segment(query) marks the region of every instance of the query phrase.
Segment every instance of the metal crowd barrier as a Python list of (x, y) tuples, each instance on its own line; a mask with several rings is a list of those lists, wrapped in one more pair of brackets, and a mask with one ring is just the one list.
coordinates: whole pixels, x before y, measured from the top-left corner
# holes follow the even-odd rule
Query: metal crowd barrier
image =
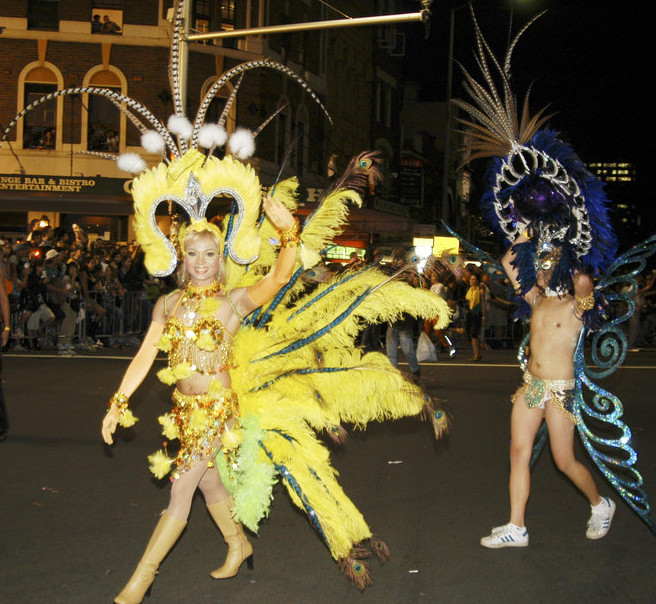
[[(22, 314), (18, 309), (17, 298), (12, 298), (11, 335), (16, 349), (32, 347), (36, 344), (43, 349), (61, 348), (68, 349), (79, 348), (84, 349), (106, 347), (138, 347), (151, 322), (152, 312), (156, 299), (144, 289), (119, 295), (108, 292), (95, 294), (95, 302), (104, 309), (104, 313), (95, 312), (93, 306), (88, 307), (84, 299), (79, 302), (79, 310), (73, 312), (75, 319), (75, 328), (72, 334), (70, 321), (65, 334), (62, 329), (63, 322), (56, 323), (44, 333), (29, 333), (27, 327), (19, 328)], [(526, 327), (511, 320), (509, 312), (488, 317), (481, 333), (481, 344), (484, 349), (513, 348), (522, 340)], [(645, 348), (656, 348), (656, 313), (637, 315), (624, 325), (630, 345)], [(461, 308), (446, 332), (459, 350), (469, 345), (465, 334), (465, 308)]]
[(156, 299), (148, 298), (145, 291), (134, 291), (119, 295), (107, 292), (95, 296), (95, 303), (104, 309), (102, 314), (96, 311), (93, 306), (89, 309), (85, 302), (80, 307), (84, 310), (82, 319), (78, 321), (79, 332), (94, 341), (94, 344), (101, 344), (105, 346), (125, 346), (138, 345), (150, 324), (152, 316), (152, 312)]
[[(127, 292), (120, 296), (108, 292), (94, 294), (94, 303), (90, 307), (84, 299), (78, 301), (69, 299), (62, 309), (66, 314), (70, 313), (66, 305), (71, 308), (68, 324), (66, 319), (57, 322), (45, 329), (33, 330), (28, 328), (29, 322), (20, 327), (24, 312), (17, 309), (17, 301), (13, 301), (15, 310), (11, 315), (12, 336), (15, 349), (32, 349), (51, 350), (57, 348), (61, 350), (86, 349), (105, 347), (138, 347), (151, 322), (153, 308), (156, 300), (148, 296), (146, 290)], [(104, 313), (98, 312), (95, 307), (97, 304), (104, 309)], [(76, 325), (71, 329), (73, 320)]]

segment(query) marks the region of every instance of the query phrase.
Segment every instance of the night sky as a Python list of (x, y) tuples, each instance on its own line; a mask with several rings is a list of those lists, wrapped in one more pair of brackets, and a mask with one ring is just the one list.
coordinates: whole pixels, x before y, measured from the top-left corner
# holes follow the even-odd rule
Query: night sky
[[(529, 84), (534, 81), (531, 97), (532, 110), (547, 104), (556, 112), (549, 125), (560, 132), (586, 162), (601, 159), (635, 161), (638, 165), (643, 185), (653, 169), (655, 158), (652, 141), (654, 96), (649, 89), (654, 78), (653, 52), (653, 34), (647, 30), (652, 24), (650, 2), (622, 2), (603, 0), (477, 0), (473, 5), (483, 33), (497, 55), (505, 55), (512, 15), (513, 34), (534, 15), (546, 9), (546, 13), (525, 32), (514, 51), (511, 71), (517, 96), (521, 101)], [(433, 15), (429, 40), (423, 40), (416, 25), (412, 35), (407, 36), (407, 75), (423, 82), (426, 97), (438, 100), (445, 99), (449, 28), (449, 7), (462, 5), (462, 1), (449, 2), (436, 0), (433, 4)], [(473, 75), (478, 73), (473, 58), (473, 28), (467, 7), (456, 10), (454, 57), (468, 68)], [(459, 68), (454, 66), (454, 96), (463, 96)], [(408, 1), (407, 11), (416, 9), (417, 3)], [(652, 50), (643, 50), (647, 43)]]
[[(656, 206), (653, 190), (656, 155), (654, 151), (653, 85), (654, 75), (654, 35), (649, 29), (654, 25), (652, 2), (596, 0), (476, 0), (473, 4), (477, 19), (485, 37), (496, 55), (502, 59), (508, 45), (510, 24), (513, 36), (534, 16), (545, 10), (545, 14), (526, 30), (514, 50), (511, 68), (514, 90), (519, 103), (523, 103), (526, 91), (532, 82), (531, 113), (548, 104), (548, 113), (555, 113), (546, 126), (560, 132), (560, 137), (571, 145), (584, 162), (603, 161), (630, 161), (636, 166), (636, 184), (629, 190), (615, 191), (607, 189), (611, 201), (635, 202), (642, 223), (637, 231), (618, 232), (621, 250), (626, 249), (656, 231)], [(475, 37), (469, 10), (462, 0), (434, 0), (429, 39), (425, 39), (420, 25), (405, 26), (406, 38), (405, 76), (421, 82), (424, 99), (442, 101), (446, 99), (450, 6), (461, 7), (455, 11), (454, 58), (465, 66), (474, 77), (479, 78), (479, 71), (474, 59)], [(463, 78), (458, 66), (454, 64), (453, 97), (467, 98), (461, 84)], [(407, 0), (405, 11), (417, 10), (417, 1)], [(479, 176), (485, 165), (483, 159), (473, 166)]]
[[(523, 35), (513, 54), (512, 72), (516, 94), (521, 100), (530, 83), (534, 82), (531, 97), (533, 110), (548, 103), (557, 114), (550, 124), (562, 132), (586, 162), (601, 156), (613, 159), (628, 156), (634, 160), (645, 153), (654, 155), (646, 130), (653, 130), (652, 106), (655, 98), (647, 89), (654, 78), (653, 49), (653, 33), (646, 30), (654, 23), (648, 16), (650, 2), (622, 2), (602, 0), (478, 0), (473, 5), (483, 33), (499, 57), (505, 53), (511, 16), (514, 34), (534, 15), (547, 10)], [(422, 56), (428, 60), (408, 61), (408, 72), (425, 82), (426, 93), (437, 99), (445, 99), (449, 28), (449, 5), (461, 6), (462, 2), (442, 2), (438, 0), (434, 2), (430, 36), (427, 41), (414, 34), (408, 42), (409, 57)], [(473, 57), (473, 29), (468, 8), (456, 10), (454, 57), (476, 73)], [(456, 65), (454, 69), (454, 96), (462, 95), (460, 73)], [(651, 51), (643, 49), (648, 44)]]

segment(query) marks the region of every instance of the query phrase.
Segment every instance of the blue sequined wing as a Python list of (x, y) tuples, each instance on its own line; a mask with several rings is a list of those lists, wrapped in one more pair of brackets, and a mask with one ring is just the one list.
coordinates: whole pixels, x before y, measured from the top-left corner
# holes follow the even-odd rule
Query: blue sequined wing
[(624, 362), (627, 350), (627, 341), (621, 326), (633, 316), (636, 309), (634, 297), (638, 289), (636, 278), (645, 268), (647, 259), (656, 252), (656, 233), (618, 257), (609, 267), (603, 275), (595, 288), (595, 300), (597, 304), (602, 298), (606, 320), (594, 334), (592, 344), (592, 361), (603, 371), (594, 373), (596, 377), (606, 377)]
[[(577, 427), (584, 446), (601, 472), (627, 503), (655, 534), (656, 528), (650, 516), (650, 505), (642, 488), (643, 478), (635, 467), (638, 453), (630, 446), (631, 431), (622, 419), (623, 405), (618, 397), (598, 385), (595, 381), (608, 377), (623, 363), (627, 352), (627, 338), (621, 326), (635, 313), (634, 295), (637, 290), (636, 276), (645, 269), (647, 259), (656, 252), (656, 234), (635, 246), (616, 259), (602, 276), (596, 288), (596, 301), (603, 297), (605, 304), (604, 311), (606, 319), (599, 329), (592, 333), (590, 355), (594, 368), (588, 365), (585, 358), (584, 333), (580, 339), (575, 355), (576, 387), (574, 413), (577, 418)], [(589, 404), (585, 399), (588, 392), (592, 397)]]
[[(591, 376), (602, 377), (608, 373), (604, 369), (596, 374), (586, 365), (584, 355), (584, 338), (582, 334), (575, 355), (575, 368), (576, 380), (574, 409), (579, 435), (585, 448), (598, 468), (613, 487), (655, 534), (656, 528), (650, 516), (650, 506), (643, 488), (643, 478), (635, 467), (637, 453), (631, 446), (631, 429), (622, 421), (623, 405), (619, 398), (593, 382)], [(584, 392), (592, 395), (591, 402), (587, 402)]]

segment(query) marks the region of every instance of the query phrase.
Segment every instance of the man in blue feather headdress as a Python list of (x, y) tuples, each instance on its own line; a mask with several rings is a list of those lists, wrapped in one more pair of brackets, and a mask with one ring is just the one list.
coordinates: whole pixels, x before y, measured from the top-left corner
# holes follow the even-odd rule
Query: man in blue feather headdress
[[(609, 290), (609, 286), (624, 281), (635, 288), (635, 275), (645, 266), (644, 259), (655, 252), (656, 236), (616, 259), (617, 241), (610, 225), (607, 199), (601, 182), (587, 170), (579, 157), (554, 131), (543, 127), (550, 116), (545, 116), (543, 109), (529, 116), (528, 94), (520, 117), (510, 78), (511, 53), (526, 25), (510, 43), (503, 61), (496, 59), (473, 18), (477, 40), (477, 60), (482, 76), (481, 83), (462, 68), (470, 101), (456, 100), (456, 104), (467, 113), (470, 119), (462, 119), (470, 161), (479, 158), (491, 158), (481, 207), (492, 229), (510, 244), (500, 265), (482, 251), (463, 241), (465, 247), (478, 255), (491, 274), (504, 274), (509, 278), (519, 305), (518, 316), (530, 320), (530, 334), (520, 347), (520, 364), (525, 371), (522, 384), (512, 399), (511, 428), (510, 523), (496, 528), (480, 542), (487, 548), (524, 547), (530, 542), (523, 518), (530, 488), (530, 465), (547, 438), (542, 424), (545, 420), (554, 461), (558, 467), (588, 499), (592, 508), (586, 534), (589, 539), (600, 539), (608, 533), (616, 506), (612, 500), (600, 496), (589, 470), (575, 459), (573, 445), (575, 428), (591, 458), (616, 491), (656, 534), (656, 527), (649, 517), (650, 508), (642, 488), (642, 478), (633, 466), (637, 457), (630, 445), (631, 432), (621, 419), (622, 405), (616, 396), (593, 383), (593, 378), (609, 375), (624, 359), (621, 352), (600, 371), (591, 371), (584, 358), (584, 336), (594, 330), (591, 355), (597, 360), (595, 348), (604, 346), (604, 338), (615, 339), (610, 348), (626, 348), (626, 340), (617, 324), (628, 319), (634, 310), (626, 297)], [(612, 321), (605, 316), (607, 302), (624, 301), (628, 310)], [(584, 388), (595, 394), (590, 405), (584, 398)], [(595, 433), (600, 425), (609, 431), (605, 437)], [(630, 475), (630, 481), (618, 474)]]
[[(597, 275), (611, 263), (616, 251), (616, 238), (608, 225), (607, 200), (601, 184), (569, 146), (553, 130), (539, 128), (549, 119), (540, 110), (532, 119), (528, 115), (528, 101), (524, 105), (524, 117), (517, 120), (515, 100), (511, 90), (509, 68), (512, 45), (502, 66), (483, 43), (479, 47), (480, 65), (494, 64), (503, 82), (504, 103), (488, 70), (483, 69), (488, 87), (485, 92), (465, 70), (466, 85), (474, 103), (457, 101), (475, 121), (462, 120), (469, 133), (470, 158), (493, 157), (486, 175), (487, 189), (480, 203), (489, 223), (510, 245), (502, 261), (503, 268), (513, 287), (519, 307), (518, 316), (530, 319), (530, 349), (522, 384), (512, 398), (511, 430), (510, 523), (495, 529), (480, 541), (485, 548), (526, 547), (530, 540), (523, 520), (530, 489), (530, 464), (536, 435), (545, 419), (554, 461), (559, 468), (589, 500), (592, 509), (586, 535), (590, 539), (599, 539), (608, 533), (616, 506), (612, 500), (600, 496), (590, 473), (574, 456), (574, 432), (577, 425), (575, 356), (584, 327), (592, 325), (601, 311), (590, 274)], [(482, 35), (477, 26), (477, 35), (482, 41)]]

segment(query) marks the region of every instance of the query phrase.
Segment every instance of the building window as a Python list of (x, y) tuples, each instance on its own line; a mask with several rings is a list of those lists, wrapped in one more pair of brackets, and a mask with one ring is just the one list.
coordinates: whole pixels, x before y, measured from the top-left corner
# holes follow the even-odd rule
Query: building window
[[(110, 153), (118, 153), (120, 145), (119, 133), (120, 131), (120, 113), (118, 109), (109, 99), (96, 95), (89, 95), (88, 104), (88, 131), (87, 142), (88, 150), (93, 151), (98, 151)], [(121, 89), (112, 87), (117, 93), (121, 93)]]
[(221, 0), (221, 12), (222, 30), (235, 30), (236, 21), (235, 0)]
[(28, 0), (28, 30), (38, 30), (59, 31), (59, 0)]
[[(81, 126), (82, 130), (81, 144), (89, 151), (109, 153), (117, 153), (121, 152), (122, 137), (125, 137), (125, 118), (115, 104), (103, 96), (92, 94), (85, 94), (82, 99), (83, 110)], [(108, 89), (120, 94), (125, 94), (127, 89), (125, 79), (119, 71), (110, 65), (107, 70), (98, 66), (87, 73), (83, 82), (85, 86)]]
[[(236, 19), (235, 0), (221, 0), (220, 5), (220, 17), (221, 21), (220, 28), (223, 31), (233, 31), (236, 27)], [(222, 40), (222, 46), (228, 48), (236, 49), (240, 46), (237, 38), (227, 38)]]
[(196, 0), (194, 3), (194, 19), (195, 29), (200, 33), (207, 33), (211, 31), (212, 23), (212, 14), (209, 0)]
[(123, 10), (115, 10), (105, 7), (103, 8), (93, 8), (92, 12), (91, 31), (92, 34), (114, 35), (122, 35), (123, 31)]
[[(57, 101), (53, 99), (39, 105), (27, 113), (23, 119), (23, 148), (30, 149), (54, 149), (56, 141), (56, 127)], [(25, 107), (43, 96), (57, 91), (57, 84), (25, 83), (24, 103)]]

